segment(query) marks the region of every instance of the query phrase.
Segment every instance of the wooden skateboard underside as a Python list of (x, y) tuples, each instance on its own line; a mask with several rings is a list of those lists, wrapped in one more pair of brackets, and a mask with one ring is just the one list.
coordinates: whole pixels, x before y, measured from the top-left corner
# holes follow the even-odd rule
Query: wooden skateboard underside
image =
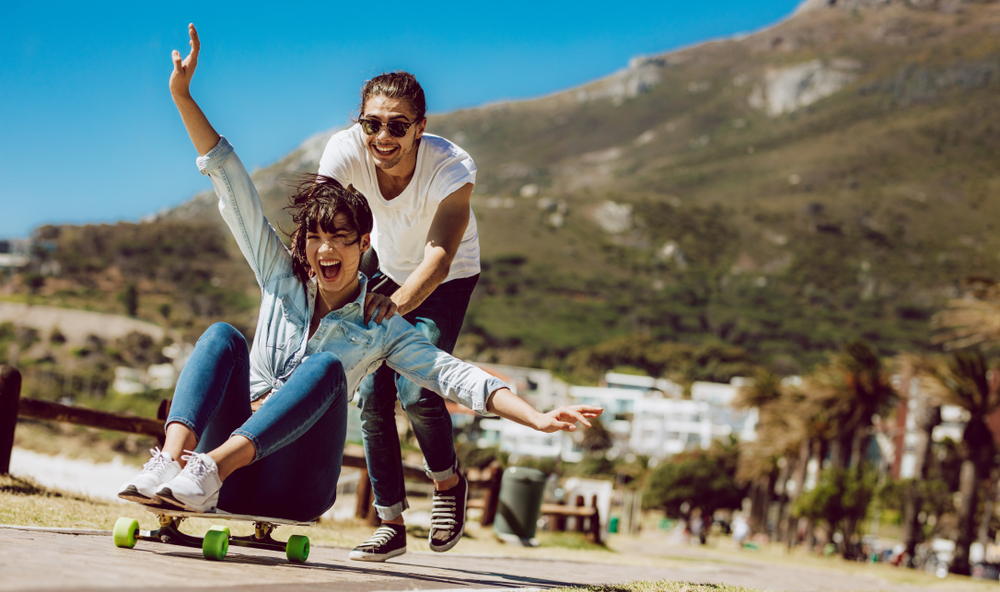
[(220, 511), (206, 512), (195, 512), (178, 509), (171, 509), (160, 506), (142, 506), (148, 511), (159, 516), (164, 516), (184, 518), (202, 518), (232, 520), (265, 523), (273, 525), (308, 526), (316, 525), (316, 521), (296, 521), (287, 519), (240, 514), (233, 514)]

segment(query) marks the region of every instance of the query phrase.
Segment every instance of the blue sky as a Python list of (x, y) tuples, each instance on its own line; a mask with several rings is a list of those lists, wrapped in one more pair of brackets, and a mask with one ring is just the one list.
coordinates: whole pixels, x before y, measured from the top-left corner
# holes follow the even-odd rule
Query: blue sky
[(193, 165), (196, 156), (168, 94), (171, 49), (187, 52), (186, 24), (195, 22), (204, 46), (191, 91), (217, 129), (231, 140), (249, 167), (267, 166), (317, 132), (344, 125), (355, 110), (361, 82), (385, 70), (403, 69), (413, 72), (424, 86), (430, 112), (445, 112), (504, 99), (530, 98), (586, 83), (624, 67), (631, 56), (660, 53), (706, 40), (760, 29), (790, 16), (800, 0), (704, 0), (700, 2), (662, 0), (647, 2), (349, 2), (300, 3), (256, 2), (10, 2), (0, 15), (0, 237), (22, 237), (41, 224), (130, 221), (178, 204), (210, 186)]

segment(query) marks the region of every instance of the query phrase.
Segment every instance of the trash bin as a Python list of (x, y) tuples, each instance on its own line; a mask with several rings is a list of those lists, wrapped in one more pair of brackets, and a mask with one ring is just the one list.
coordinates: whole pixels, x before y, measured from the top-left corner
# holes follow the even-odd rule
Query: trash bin
[(609, 523), (609, 533), (614, 534), (618, 533), (619, 520), (619, 516), (615, 515), (611, 515)]
[(525, 546), (537, 546), (538, 542), (535, 536), (546, 484), (546, 475), (538, 470), (522, 467), (509, 467), (502, 475), (496, 516), (494, 520), (494, 531), (501, 539), (513, 542), (519, 542)]

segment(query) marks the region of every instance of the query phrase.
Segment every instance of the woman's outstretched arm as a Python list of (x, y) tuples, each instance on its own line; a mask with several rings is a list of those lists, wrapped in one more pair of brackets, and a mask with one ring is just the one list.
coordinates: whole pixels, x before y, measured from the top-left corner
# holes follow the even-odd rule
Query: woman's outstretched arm
[(190, 94), (190, 84), (196, 68), (200, 46), (198, 35), (194, 25), (190, 23), (189, 28), (191, 52), (182, 60), (180, 53), (176, 50), (172, 51), (173, 69), (169, 81), (169, 86), (172, 98), (177, 107), (189, 135), (199, 155), (203, 156), (218, 144), (220, 137)]
[(487, 402), (487, 410), (499, 416), (532, 428), (538, 431), (549, 433), (557, 431), (575, 431), (577, 421), (587, 427), (592, 427), (588, 419), (600, 416), (604, 412), (602, 408), (589, 405), (572, 405), (560, 407), (546, 413), (539, 412), (528, 403), (506, 388), (502, 388), (495, 391)]

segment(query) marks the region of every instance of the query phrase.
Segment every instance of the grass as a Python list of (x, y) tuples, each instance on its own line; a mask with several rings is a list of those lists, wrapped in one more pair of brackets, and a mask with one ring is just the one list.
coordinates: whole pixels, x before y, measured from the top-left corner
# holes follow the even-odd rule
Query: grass
[(14, 446), (20, 448), (52, 456), (61, 455), (75, 459), (84, 459), (96, 462), (110, 462), (118, 457), (125, 463), (139, 467), (150, 458), (148, 450), (157, 444), (155, 438), (73, 425), (66, 423), (22, 419), (18, 422), (15, 432)]

